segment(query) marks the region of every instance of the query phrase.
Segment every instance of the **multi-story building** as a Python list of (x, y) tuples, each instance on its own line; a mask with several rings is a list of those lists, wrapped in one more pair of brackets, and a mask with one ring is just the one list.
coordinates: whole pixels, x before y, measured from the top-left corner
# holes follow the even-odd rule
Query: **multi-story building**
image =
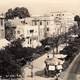
[(5, 38), (5, 32), (4, 21), (5, 20), (3, 15), (1, 15), (0, 18), (0, 39)]
[[(10, 39), (15, 39), (23, 37), (26, 39), (27, 45), (31, 45), (33, 42), (31, 41), (35, 41), (35, 40), (39, 42), (39, 41), (48, 37), (50, 37), (58, 35), (62, 33), (62, 34), (70, 28), (70, 26), (72, 26), (74, 22), (74, 18), (73, 14), (60, 12), (56, 12), (56, 13), (51, 14), (53, 15), (43, 16), (33, 17), (22, 19), (20, 19), (16, 18), (12, 20), (8, 20), (9, 23), (10, 21), (11, 25), (9, 26), (7, 26), (5, 33), (6, 31), (6, 36), (8, 32), (9, 33), (8, 29), (9, 31), (10, 29), (11, 34), (8, 35), (11, 35)], [(6, 37), (6, 38), (10, 38), (8, 37), (10, 36)]]

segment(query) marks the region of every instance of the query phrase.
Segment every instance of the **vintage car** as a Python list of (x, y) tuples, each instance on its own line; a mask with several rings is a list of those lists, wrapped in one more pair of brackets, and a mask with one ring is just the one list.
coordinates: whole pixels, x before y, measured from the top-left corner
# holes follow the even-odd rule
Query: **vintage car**
[[(61, 56), (61, 57), (60, 59), (59, 54), (58, 56), (56, 55), (52, 58), (47, 58), (45, 61), (45, 67), (44, 72), (45, 70), (45, 75), (54, 77), (55, 76), (60, 73), (63, 69), (63, 65), (65, 61), (63, 60), (65, 59)], [(63, 58), (62, 60), (61, 58), (62, 58)]]

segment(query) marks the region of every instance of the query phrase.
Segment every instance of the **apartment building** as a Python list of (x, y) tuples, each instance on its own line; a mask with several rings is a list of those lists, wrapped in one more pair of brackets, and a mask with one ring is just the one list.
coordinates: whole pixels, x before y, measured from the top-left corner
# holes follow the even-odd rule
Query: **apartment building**
[[(34, 40), (35, 41), (39, 42), (39, 41), (48, 37), (52, 37), (57, 35), (65, 33), (73, 24), (74, 26), (74, 15), (71, 13), (56, 12), (56, 13), (51, 14), (53, 15), (41, 16), (35, 16), (28, 18), (22, 19), (16, 18), (12, 20), (9, 20), (7, 21), (11, 23), (10, 27), (8, 25), (7, 27), (5, 33), (6, 31), (6, 36), (8, 32), (9, 32), (8, 30), (10, 29), (11, 34), (8, 34), (8, 35), (12, 36), (10, 38), (11, 40), (23, 37), (25, 38), (27, 44), (25, 44), (31, 46)], [(9, 38), (9, 36), (5, 37), (8, 38)], [(11, 27), (11, 25), (12, 25), (14, 26)]]
[(1, 15), (0, 18), (0, 39), (1, 39), (5, 38), (5, 33), (4, 20), (5, 20), (3, 15)]

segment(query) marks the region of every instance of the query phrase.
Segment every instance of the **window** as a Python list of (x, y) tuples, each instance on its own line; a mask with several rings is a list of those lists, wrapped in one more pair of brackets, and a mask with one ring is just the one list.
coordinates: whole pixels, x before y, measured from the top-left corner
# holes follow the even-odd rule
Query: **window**
[(34, 21), (34, 25), (37, 25), (37, 21)]
[(35, 30), (30, 30), (30, 33), (33, 33), (34, 31)]
[(1, 19), (1, 26), (3, 26), (3, 19)]
[(40, 21), (40, 25), (42, 25), (42, 21)]
[(17, 31), (18, 34), (20, 34), (20, 31)]
[(47, 28), (47, 31), (49, 31), (49, 28)]
[(48, 26), (48, 21), (47, 24)]
[(62, 14), (63, 16), (65, 15), (63, 14)]

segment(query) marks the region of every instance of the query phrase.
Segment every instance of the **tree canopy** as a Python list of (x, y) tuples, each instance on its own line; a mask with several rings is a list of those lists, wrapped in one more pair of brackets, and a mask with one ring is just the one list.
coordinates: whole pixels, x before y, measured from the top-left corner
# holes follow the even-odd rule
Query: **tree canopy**
[(8, 9), (8, 11), (4, 14), (6, 15), (5, 18), (8, 19), (14, 19), (15, 17), (19, 17), (20, 19), (28, 17), (30, 17), (30, 14), (27, 8), (23, 7), (17, 7), (13, 9), (12, 8)]
[(10, 45), (5, 47), (5, 49), (1, 50), (0, 51), (0, 76), (3, 75), (10, 75), (8, 74), (12, 75), (11, 74), (13, 75), (20, 74), (20, 71), (21, 67), (25, 65), (27, 60), (31, 60), (32, 58), (32, 56), (35, 50), (32, 48), (26, 48), (25, 46), (25, 48), (21, 46), (21, 44), (22, 40), (18, 40), (20, 39), (16, 40), (12, 42), (11, 43)]
[(74, 21), (80, 21), (80, 18), (77, 14), (74, 18)]

